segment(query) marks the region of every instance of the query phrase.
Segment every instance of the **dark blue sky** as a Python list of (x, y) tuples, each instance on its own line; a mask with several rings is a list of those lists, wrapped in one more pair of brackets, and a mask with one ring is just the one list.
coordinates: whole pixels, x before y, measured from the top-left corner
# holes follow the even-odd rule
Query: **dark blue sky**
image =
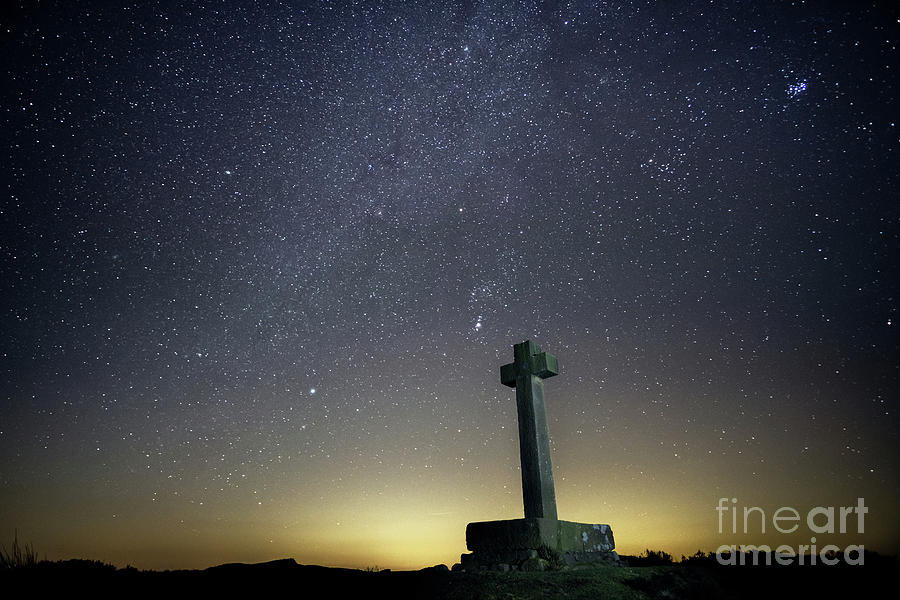
[[(883, 548), (898, 540), (898, 231), (897, 12), (885, 3), (573, 3), (316, 2), (10, 3), (2, 9), (2, 188), (0, 386), (0, 520), (54, 555), (98, 554), (111, 561), (178, 566), (276, 554), (335, 564), (417, 565), (423, 551), (402, 535), (384, 558), (341, 551), (359, 532), (340, 533), (339, 521), (394, 522), (402, 514), (445, 534), (434, 563), (460, 551), (465, 523), (520, 512), (514, 402), (497, 378), (515, 343), (531, 338), (559, 357), (562, 375), (547, 385), (561, 517), (611, 523), (624, 550), (661, 546), (678, 553), (717, 545), (713, 506), (720, 494), (760, 505), (833, 505), (871, 498), (872, 541)], [(259, 538), (259, 547), (215, 538), (224, 529)], [(595, 495), (587, 481), (602, 474), (604, 493)]]

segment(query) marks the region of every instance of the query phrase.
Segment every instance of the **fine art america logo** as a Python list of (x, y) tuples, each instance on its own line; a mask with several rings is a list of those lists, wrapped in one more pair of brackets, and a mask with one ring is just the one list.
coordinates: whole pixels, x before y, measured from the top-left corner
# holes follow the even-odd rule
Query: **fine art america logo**
[(807, 512), (804, 519), (799, 511), (791, 507), (780, 507), (769, 517), (761, 507), (737, 507), (737, 498), (719, 498), (716, 508), (719, 534), (749, 534), (751, 527), (763, 534), (767, 534), (767, 523), (771, 523), (775, 531), (781, 534), (795, 534), (804, 522), (810, 533), (810, 544), (800, 544), (797, 548), (783, 544), (773, 549), (767, 545), (721, 545), (716, 552), (717, 561), (723, 565), (746, 564), (749, 556), (750, 564), (761, 564), (759, 554), (763, 554), (762, 564), (771, 564), (772, 559), (779, 565), (803, 564), (817, 564), (834, 565), (842, 560), (848, 565), (864, 565), (864, 546), (851, 544), (842, 549), (832, 544), (817, 547), (815, 534), (855, 533), (864, 534), (864, 520), (868, 511), (863, 498), (857, 498), (857, 506), (817, 506)]

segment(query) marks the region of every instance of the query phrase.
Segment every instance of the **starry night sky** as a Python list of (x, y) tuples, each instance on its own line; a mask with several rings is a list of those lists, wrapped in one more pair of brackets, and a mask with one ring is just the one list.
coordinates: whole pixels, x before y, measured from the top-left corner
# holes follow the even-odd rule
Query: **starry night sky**
[(897, 13), (889, 4), (816, 2), (226, 2), (6, 2), (2, 10), (0, 313), (0, 539), (8, 548), (14, 533), (50, 559), (79, 557), (149, 568), (182, 568), (292, 556), (302, 563), (403, 568), (458, 561), (468, 521), (522, 517), (515, 398), (498, 378), (516, 343), (530, 338), (559, 358), (560, 374), (545, 385), (560, 519), (612, 524), (622, 554), (658, 547), (678, 555), (738, 542), (804, 544), (812, 534), (719, 535), (715, 505), (722, 496), (767, 509), (867, 504), (866, 531), (817, 538), (889, 552), (900, 551), (900, 355), (897, 263), (900, 238)]

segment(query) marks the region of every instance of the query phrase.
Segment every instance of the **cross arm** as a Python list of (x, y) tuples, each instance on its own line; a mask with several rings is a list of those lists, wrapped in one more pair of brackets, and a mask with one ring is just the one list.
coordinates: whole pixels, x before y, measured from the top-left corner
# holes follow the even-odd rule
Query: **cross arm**
[(543, 379), (558, 375), (558, 361), (554, 355), (541, 351), (539, 346), (530, 341), (526, 341), (521, 344), (515, 344), (514, 351), (516, 361), (502, 366), (500, 372), (502, 384), (511, 387), (516, 387), (516, 379), (521, 376), (534, 375)]

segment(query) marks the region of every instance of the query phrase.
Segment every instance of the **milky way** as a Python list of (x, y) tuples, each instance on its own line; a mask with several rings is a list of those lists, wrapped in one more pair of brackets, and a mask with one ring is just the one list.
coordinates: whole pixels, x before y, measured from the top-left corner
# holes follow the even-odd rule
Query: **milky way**
[(2, 188), (0, 387), (0, 541), (18, 533), (52, 558), (85, 557), (160, 569), (287, 556), (321, 564), (414, 566), (459, 560), (467, 521), (521, 517), (515, 402), (498, 373), (517, 343), (530, 338), (559, 358), (561, 374), (546, 384), (560, 518), (612, 524), (623, 553), (657, 546), (679, 554), (734, 541), (717, 535), (715, 505), (720, 496), (766, 507), (870, 504), (868, 536), (838, 539), (898, 551), (898, 251), (897, 12), (881, 4), (572, 2), (557, 4), (522, 2), (300, 2), (250, 6), (244, 2), (14, 3), (3, 9)]

